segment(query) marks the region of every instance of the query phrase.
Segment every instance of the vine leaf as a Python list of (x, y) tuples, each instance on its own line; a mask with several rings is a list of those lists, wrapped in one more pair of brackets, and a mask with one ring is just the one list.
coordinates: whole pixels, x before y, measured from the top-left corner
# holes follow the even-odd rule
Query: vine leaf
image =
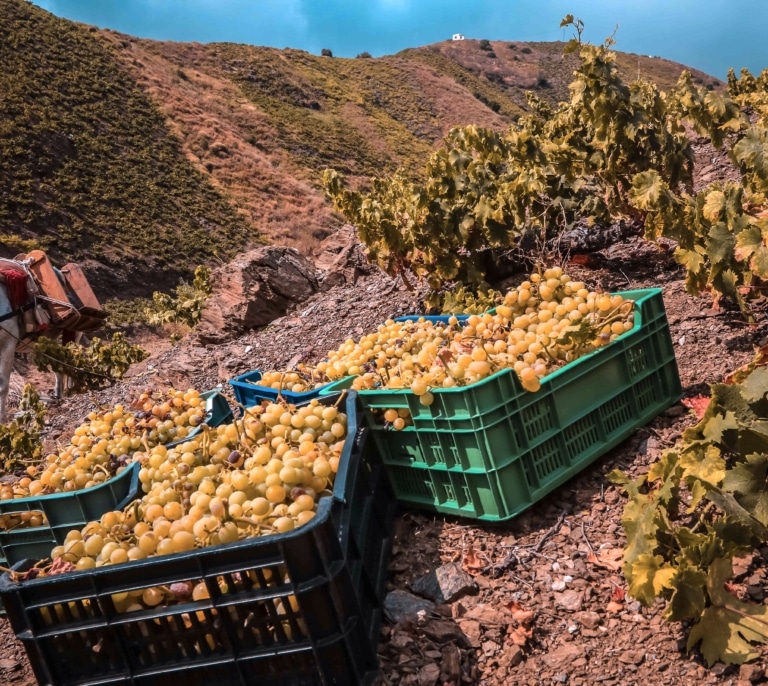
[(648, 606), (652, 605), (656, 597), (661, 594), (663, 588), (671, 588), (671, 582), (676, 573), (675, 568), (663, 566), (664, 557), (642, 554), (632, 563), (631, 582), (628, 589), (631, 596)]
[(686, 250), (679, 247), (675, 251), (675, 259), (681, 264), (690, 272), (698, 273), (703, 267), (705, 263), (705, 256), (701, 253), (695, 250)]
[(654, 206), (659, 200), (665, 189), (661, 177), (657, 171), (653, 170), (637, 173), (633, 178), (632, 183), (632, 198), (635, 206), (641, 209), (648, 209)]
[(752, 649), (751, 643), (768, 642), (768, 607), (745, 604), (725, 590), (724, 584), (732, 575), (732, 560), (721, 558), (713, 562), (709, 568), (707, 578), (707, 589), (712, 605), (704, 610), (700, 620), (692, 629), (686, 646), (689, 651), (700, 642), (700, 650), (708, 666), (720, 661), (732, 664), (740, 664), (759, 657), (759, 653)]
[(727, 471), (723, 483), (723, 489), (739, 496), (737, 499), (743, 507), (749, 511), (762, 525), (768, 525), (768, 463), (768, 455), (762, 454), (751, 454), (746, 457), (746, 461), (738, 463), (732, 469)]
[(706, 440), (713, 443), (721, 443), (723, 440), (723, 435), (726, 431), (739, 429), (739, 424), (736, 416), (733, 411), (728, 410), (723, 415), (717, 414), (711, 417), (703, 429), (703, 435)]
[(755, 402), (761, 400), (768, 392), (768, 368), (761, 367), (755, 369), (744, 381), (741, 386), (742, 395), (748, 402)]
[(725, 209), (726, 203), (724, 192), (716, 190), (709, 193), (706, 197), (703, 209), (703, 214), (706, 219), (711, 222), (715, 222), (719, 219), (721, 212)]
[(736, 239), (736, 246), (734, 250), (734, 255), (737, 260), (742, 261), (747, 260), (760, 250), (764, 248), (762, 233), (758, 226), (754, 225), (739, 233)]
[(686, 451), (681, 454), (680, 460), (680, 464), (685, 470), (685, 477), (694, 477), (701, 480), (716, 484), (721, 483), (725, 475), (725, 461), (722, 457), (719, 447), (716, 445), (709, 444), (703, 452), (703, 456), (699, 451)]
[(764, 132), (754, 127), (748, 129), (744, 136), (733, 148), (733, 154), (737, 161), (741, 163), (745, 163), (751, 167), (763, 178), (768, 177), (768, 162), (767, 145)]
[(670, 621), (680, 621), (697, 617), (701, 615), (706, 605), (706, 598), (704, 592), (704, 585), (706, 578), (705, 572), (693, 567), (684, 566), (675, 570), (674, 576), (669, 580), (668, 585), (673, 591), (669, 601), (665, 616)]
[(707, 248), (707, 255), (711, 263), (716, 264), (727, 262), (734, 251), (736, 242), (734, 236), (728, 228), (726, 224), (719, 222), (712, 227), (709, 232), (709, 240)]

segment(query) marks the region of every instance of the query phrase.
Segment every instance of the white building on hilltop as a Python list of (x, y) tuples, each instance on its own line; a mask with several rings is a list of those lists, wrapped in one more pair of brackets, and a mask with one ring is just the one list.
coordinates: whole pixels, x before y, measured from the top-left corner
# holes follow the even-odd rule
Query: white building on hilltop
[(455, 41), (465, 40), (465, 36), (463, 34), (457, 33), (452, 35), (452, 40)]

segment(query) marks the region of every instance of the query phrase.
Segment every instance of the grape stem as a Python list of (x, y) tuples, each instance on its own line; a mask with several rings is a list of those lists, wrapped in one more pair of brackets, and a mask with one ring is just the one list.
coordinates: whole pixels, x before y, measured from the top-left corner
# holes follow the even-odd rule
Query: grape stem
[(274, 527), (256, 521), (245, 517), (238, 518), (233, 518), (233, 521), (237, 524), (245, 524), (254, 529), (261, 534), (262, 528), (268, 531), (274, 531)]

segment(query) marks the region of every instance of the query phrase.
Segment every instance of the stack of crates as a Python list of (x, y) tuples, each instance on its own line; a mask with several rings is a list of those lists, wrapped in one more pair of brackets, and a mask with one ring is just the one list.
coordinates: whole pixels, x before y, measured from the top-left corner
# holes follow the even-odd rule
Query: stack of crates
[[(345, 394), (348, 434), (341, 457), (332, 495), (320, 499), (314, 519), (291, 531), (170, 555), (19, 582), (6, 573), (0, 580), (0, 593), (14, 631), (26, 649), (39, 684), (176, 686), (180, 683), (243, 686), (255, 684), (372, 684), (377, 672), (377, 650), (396, 501), (370, 432), (360, 426), (356, 393)], [(114, 605), (118, 594), (177, 583), (203, 581), (210, 598), (120, 614)], [(323, 403), (335, 404), (343, 400), (337, 395), (324, 398)], [(32, 559), (15, 566), (19, 573), (30, 567)]]

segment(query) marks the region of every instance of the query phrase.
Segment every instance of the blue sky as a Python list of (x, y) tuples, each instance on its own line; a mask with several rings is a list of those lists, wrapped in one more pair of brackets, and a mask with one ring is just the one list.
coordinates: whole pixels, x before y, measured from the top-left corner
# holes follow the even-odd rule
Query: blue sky
[(617, 50), (662, 56), (724, 78), (730, 65), (738, 71), (744, 65), (756, 74), (768, 65), (768, 4), (762, 0), (596, 0), (578, 2), (558, 0), (460, 0), (213, 0), (38, 0), (34, 3), (60, 16), (146, 38), (199, 42), (226, 41), (259, 45), (300, 48), (316, 54), (328, 47), (336, 57), (352, 57), (365, 50), (375, 57), (442, 40), (459, 31), (469, 38), (497, 40), (563, 40), (564, 34), (558, 23), (565, 14), (572, 13), (586, 21), (586, 39), (598, 43), (619, 24)]

